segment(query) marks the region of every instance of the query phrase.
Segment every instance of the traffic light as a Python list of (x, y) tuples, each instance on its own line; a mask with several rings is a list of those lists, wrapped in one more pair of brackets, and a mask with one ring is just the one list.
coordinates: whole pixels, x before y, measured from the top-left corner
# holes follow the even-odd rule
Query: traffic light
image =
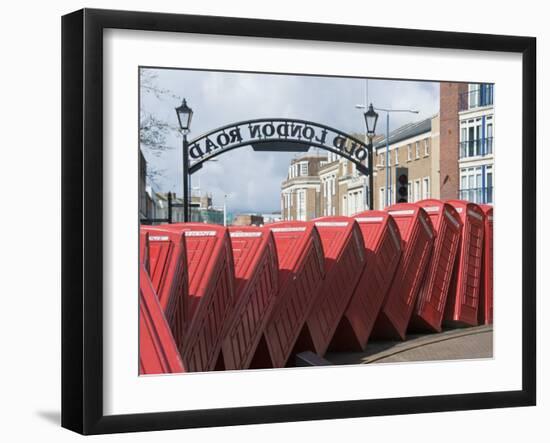
[(408, 168), (402, 167), (396, 167), (396, 188), (397, 192), (396, 195), (396, 199), (397, 203), (404, 203), (408, 202), (408, 182), (409, 184), (408, 175)]

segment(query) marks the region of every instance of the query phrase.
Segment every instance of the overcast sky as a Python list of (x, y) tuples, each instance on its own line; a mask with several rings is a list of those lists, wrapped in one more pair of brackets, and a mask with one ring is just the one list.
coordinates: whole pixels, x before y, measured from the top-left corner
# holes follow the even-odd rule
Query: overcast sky
[[(248, 119), (267, 117), (298, 118), (325, 124), (350, 133), (364, 133), (365, 129), (363, 115), (354, 105), (365, 103), (366, 79), (198, 71), (174, 69), (154, 69), (154, 83), (160, 88), (169, 92), (159, 97), (141, 90), (141, 109), (170, 124), (176, 124), (175, 107), (181, 103), (175, 97), (184, 97), (194, 112), (189, 139), (193, 139), (210, 130), (226, 124)], [(280, 187), (294, 153), (256, 153), (248, 146), (218, 156), (216, 162), (207, 162), (202, 169), (192, 175), (191, 186), (202, 193), (208, 192), (213, 194), (214, 205), (222, 206), (224, 193), (231, 195), (227, 200), (228, 210), (232, 212), (256, 211), (269, 212), (280, 209)], [(419, 114), (396, 113), (390, 116), (390, 131), (410, 121), (422, 120), (437, 113), (439, 109), (439, 82), (392, 81), (369, 79), (368, 84), (369, 100), (375, 107), (400, 109), (409, 108), (420, 110)], [(156, 189), (162, 192), (172, 191), (181, 197), (182, 183), (181, 135), (176, 131), (169, 133), (167, 141), (170, 149), (157, 156), (145, 151), (146, 160), (157, 169), (163, 171), (163, 175), (155, 180)], [(385, 113), (380, 113), (376, 133), (385, 134)]]

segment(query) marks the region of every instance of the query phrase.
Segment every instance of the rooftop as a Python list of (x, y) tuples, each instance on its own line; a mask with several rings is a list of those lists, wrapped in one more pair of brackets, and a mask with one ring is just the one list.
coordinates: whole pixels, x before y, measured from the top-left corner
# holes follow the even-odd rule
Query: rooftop
[(291, 164), (307, 160), (321, 161), (325, 161), (327, 160), (327, 156), (323, 154), (317, 154), (307, 153), (303, 155), (295, 158), (291, 159)]
[[(391, 132), (389, 136), (389, 143), (390, 145), (431, 131), (432, 117), (426, 119), (416, 122), (409, 123), (402, 126)], [(373, 144), (375, 149), (386, 146), (386, 137), (384, 137), (378, 141)]]

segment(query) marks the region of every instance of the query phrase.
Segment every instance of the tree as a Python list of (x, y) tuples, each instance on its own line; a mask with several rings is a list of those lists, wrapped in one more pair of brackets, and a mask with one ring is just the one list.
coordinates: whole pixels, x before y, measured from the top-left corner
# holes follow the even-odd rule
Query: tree
[[(181, 101), (181, 98), (170, 91), (162, 88), (158, 86), (157, 81), (158, 76), (153, 70), (145, 69), (140, 69), (140, 93), (142, 97), (140, 101), (140, 110), (139, 133), (140, 147), (146, 158), (150, 158), (151, 155), (159, 157), (167, 150), (175, 148), (167, 143), (167, 137), (170, 132), (178, 130), (177, 126), (162, 120), (152, 113), (144, 108), (142, 104), (144, 95), (151, 94), (160, 100)], [(147, 175), (149, 179), (153, 181), (164, 174), (165, 170), (158, 169), (154, 164), (148, 162), (147, 169)]]

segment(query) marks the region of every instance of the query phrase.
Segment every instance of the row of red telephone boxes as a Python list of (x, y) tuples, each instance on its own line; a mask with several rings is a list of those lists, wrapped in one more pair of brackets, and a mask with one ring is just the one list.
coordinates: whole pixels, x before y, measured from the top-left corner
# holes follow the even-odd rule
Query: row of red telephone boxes
[(390, 338), (405, 339), (407, 331), (441, 331), (442, 324), (469, 326), (492, 322), (492, 266), (493, 210), (491, 206), (455, 200), (446, 202), (432, 199), (412, 204), (396, 204), (383, 211), (367, 211), (351, 217), (323, 217), (309, 222), (295, 221), (273, 223), (262, 227), (223, 227), (216, 225), (185, 223), (140, 227), (140, 373), (145, 374), (254, 368), (285, 367), (296, 353), (310, 349), (322, 357), (328, 350), (343, 351), (364, 350), (370, 338)]

